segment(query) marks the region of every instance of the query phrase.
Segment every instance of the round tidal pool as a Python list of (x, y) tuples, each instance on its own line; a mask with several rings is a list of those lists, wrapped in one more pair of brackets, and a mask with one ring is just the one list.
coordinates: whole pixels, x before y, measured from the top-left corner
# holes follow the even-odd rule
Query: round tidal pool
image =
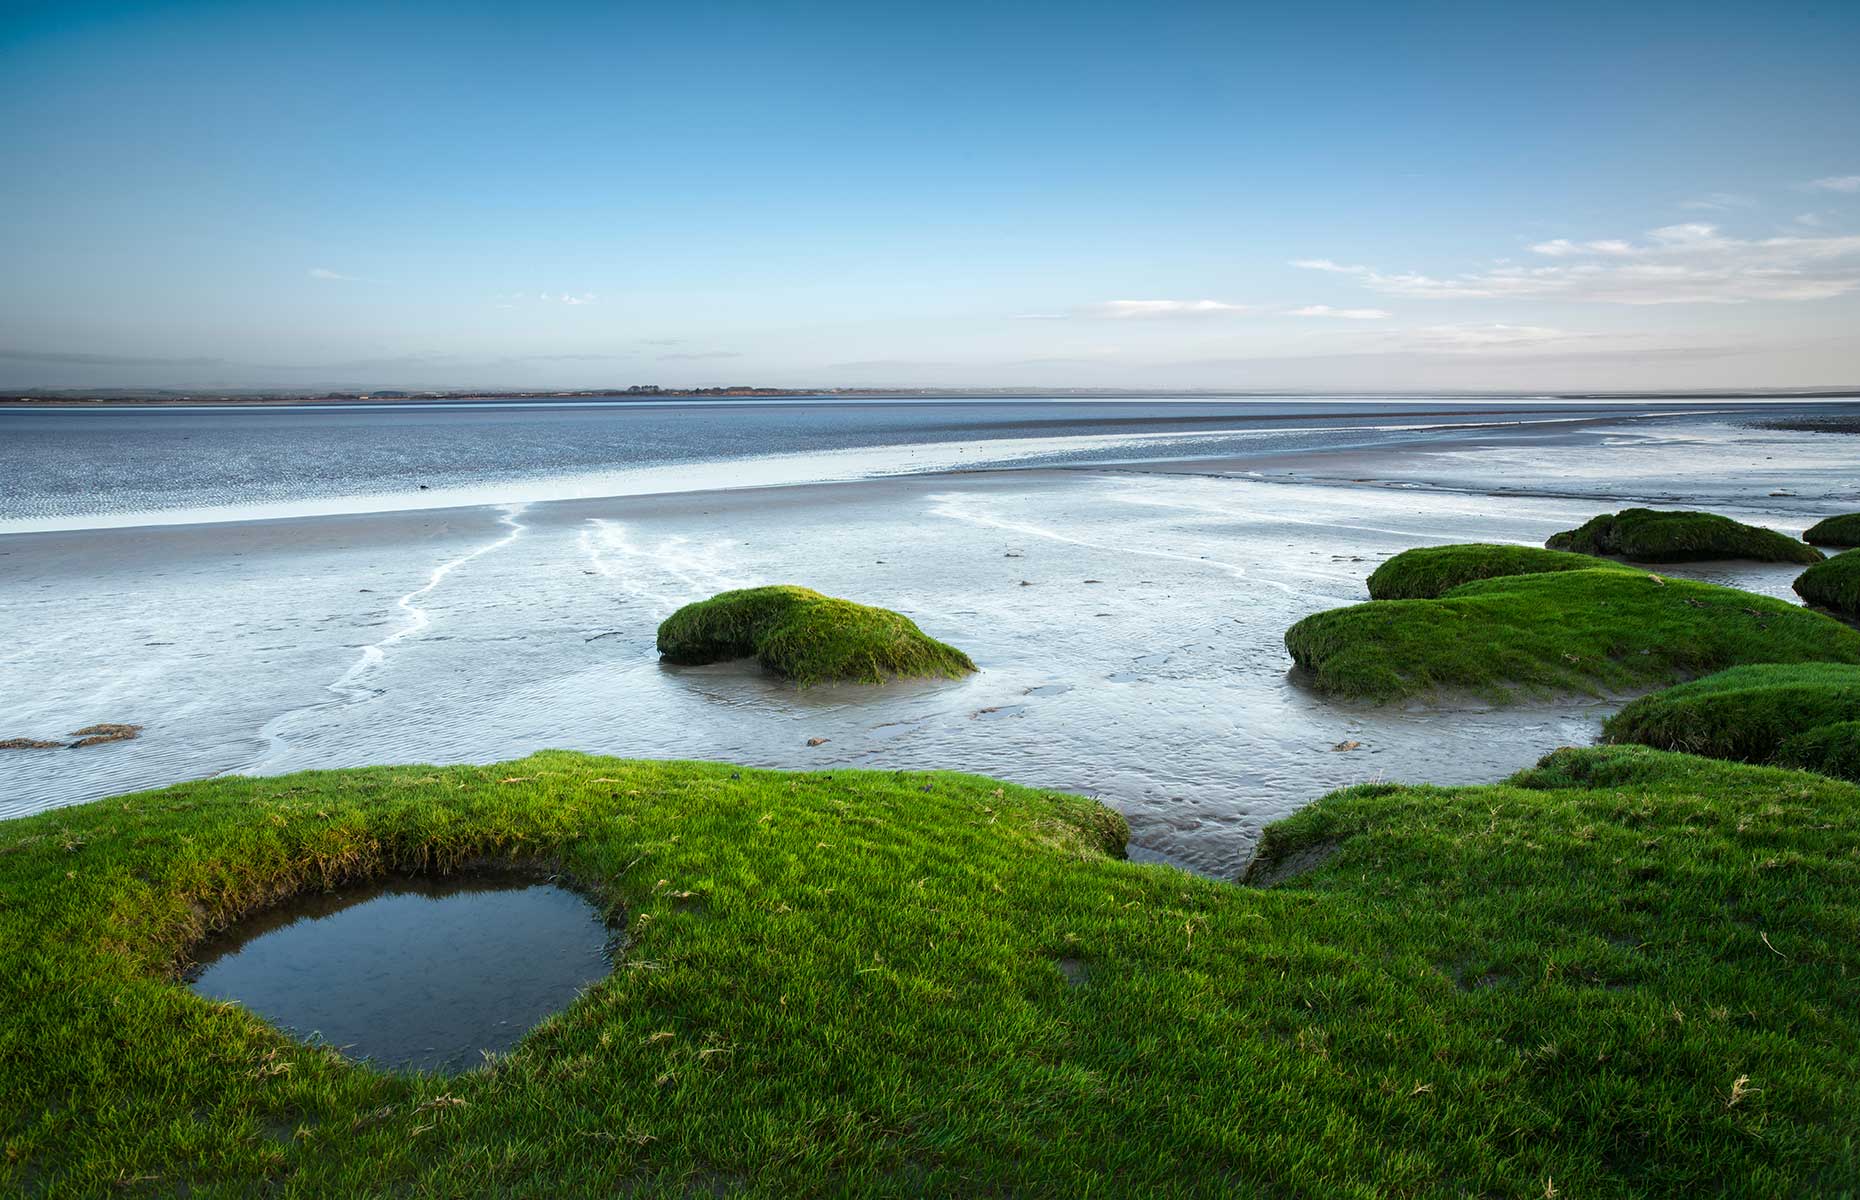
[(538, 1022), (568, 1005), (582, 989), (608, 975), (610, 932), (587, 899), (562, 887), (532, 879), (491, 877), (438, 879), (400, 877), (362, 887), (300, 897), (254, 916), (197, 949), (198, 962), (184, 977), (195, 992), (210, 999), (234, 1001), (294, 1036), (317, 1041), (387, 1069), (458, 1071), (480, 1064), (484, 1054), (507, 1051)]

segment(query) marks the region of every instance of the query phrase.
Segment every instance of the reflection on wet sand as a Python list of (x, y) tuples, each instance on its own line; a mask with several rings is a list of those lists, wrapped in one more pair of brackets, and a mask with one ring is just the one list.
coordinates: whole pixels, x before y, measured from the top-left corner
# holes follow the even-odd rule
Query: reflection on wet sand
[[(1448, 784), (1493, 781), (1559, 745), (1589, 742), (1613, 701), (1583, 697), (1506, 707), (1343, 706), (1310, 694), (1289, 675), (1283, 630), (1312, 611), (1365, 599), (1363, 580), (1379, 561), (1415, 545), (1481, 540), (1530, 544), (1617, 504), (1557, 496), (1493, 496), (1443, 485), (1405, 451), (1354, 455), (1360, 476), (1415, 474), (1412, 487), (1271, 482), (1225, 467), (1004, 472), (538, 505), (308, 520), (12, 537), (0, 608), (14, 626), (42, 631), (15, 648), (34, 687), (0, 697), (0, 734), (25, 737), (59, 735), (105, 713), (148, 726), (140, 740), (74, 754), (11, 754), (0, 816), (206, 775), (414, 761), (490, 763), (551, 746), (628, 756), (702, 758), (778, 767), (953, 768), (1097, 796), (1128, 815), (1134, 854), (1229, 877), (1243, 868), (1262, 826), (1336, 787), (1378, 778)], [(983, 670), (967, 680), (797, 689), (741, 663), (668, 670), (654, 653), (655, 626), (681, 604), (732, 586), (790, 581), (904, 612), (930, 635), (968, 649)], [(1666, 423), (1671, 438), (1621, 449), (1649, 476), (1693, 477), (1699, 453), (1722, 465), (1724, 432)], [(1789, 598), (1792, 567), (1703, 563), (1672, 572)], [(1725, 513), (1794, 532), (1817, 516), (1809, 501), (1754, 494)], [(1809, 434), (1761, 432), (1768, 473), (1793, 454), (1811, 480), (1826, 449)], [(1550, 491), (1565, 461), (1544, 450), (1536, 479)], [(1531, 483), (1518, 449), (1501, 450), (1516, 487)]]

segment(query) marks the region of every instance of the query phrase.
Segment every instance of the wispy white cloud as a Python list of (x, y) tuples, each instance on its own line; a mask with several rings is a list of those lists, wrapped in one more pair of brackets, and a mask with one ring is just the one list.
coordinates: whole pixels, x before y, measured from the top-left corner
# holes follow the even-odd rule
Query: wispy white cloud
[(1463, 322), (1392, 328), (1383, 327), (1356, 329), (1334, 335), (1321, 352), (1331, 354), (1404, 356), (1437, 359), (1484, 358), (1509, 361), (1551, 361), (1708, 351), (1713, 344), (1690, 339), (1673, 345), (1656, 344), (1643, 332), (1613, 329), (1599, 332), (1511, 322)]
[(1564, 257), (1582, 255), (1630, 256), (1636, 252), (1631, 243), (1619, 240), (1603, 240), (1580, 242), (1559, 238), (1533, 245), (1529, 248), (1535, 253), (1551, 257)]
[(1820, 227), (1823, 223), (1823, 218), (1821, 214), (1813, 212), (1797, 214), (1794, 219), (1795, 223), (1809, 227)]
[(1637, 305), (1827, 299), (1860, 290), (1860, 236), (1782, 236), (1753, 240), (1728, 237), (1712, 224), (1685, 223), (1652, 230), (1642, 242), (1552, 240), (1532, 246), (1533, 253), (1562, 262), (1552, 266), (1498, 265), (1482, 271), (1442, 278), (1415, 272), (1388, 273), (1368, 266), (1343, 264), (1327, 259), (1296, 260), (1295, 266), (1351, 276), (1371, 290), (1385, 294), (1427, 299), (1542, 298)]
[[(547, 303), (559, 303), (573, 306), (591, 304), (597, 301), (597, 295), (589, 290), (578, 294), (566, 292), (555, 294), (544, 292), (537, 292), (533, 298), (537, 301)], [(499, 307), (512, 307), (511, 302), (524, 302), (529, 298), (525, 292), (514, 292), (506, 295), (499, 295), (494, 298)]]
[(1453, 324), (1429, 326), (1406, 332), (1402, 337), (1418, 349), (1448, 353), (1482, 353), (1544, 350), (1553, 347), (1563, 347), (1594, 342), (1601, 335), (1567, 331), (1548, 327), (1495, 323), (1491, 324)]
[(1860, 174), (1826, 177), (1807, 182), (1801, 186), (1808, 190), (1842, 193), (1860, 193)]
[(1392, 314), (1385, 310), (1374, 308), (1339, 308), (1323, 304), (1314, 304), (1288, 310), (1286, 315), (1351, 320), (1381, 320), (1389, 318)]
[(1197, 317), (1242, 314), (1255, 311), (1254, 306), (1234, 304), (1210, 299), (1192, 300), (1162, 299), (1143, 300), (1114, 300), (1103, 303), (1087, 311), (1095, 315), (1116, 319)]
[(309, 269), (308, 276), (312, 279), (323, 281), (337, 281), (358, 282), (357, 277), (341, 273), (325, 267), (314, 267)]
[(1716, 192), (1703, 196), (1682, 201), (1680, 207), (1690, 210), (1705, 211), (1728, 211), (1752, 206), (1757, 202), (1751, 197), (1740, 194), (1724, 192)]

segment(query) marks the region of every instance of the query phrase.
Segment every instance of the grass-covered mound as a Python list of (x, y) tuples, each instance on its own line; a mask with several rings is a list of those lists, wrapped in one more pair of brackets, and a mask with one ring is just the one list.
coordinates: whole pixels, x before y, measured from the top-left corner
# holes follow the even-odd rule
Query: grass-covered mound
[[(493, 767), (387, 768), (198, 782), (0, 824), (0, 1192), (69, 1194), (658, 1196), (753, 1195), (1545, 1195), (1827, 1195), (1858, 1188), (1860, 997), (1860, 789), (1833, 780), (1623, 747), (1560, 753), (1505, 786), (1447, 789), (1368, 786), (1336, 794), (1268, 832), (1268, 855), (1325, 861), (1268, 890), (1117, 860), (1123, 822), (1095, 803), (968, 776), (841, 771), (799, 774), (546, 753)], [(581, 881), (630, 939), (618, 969), (496, 1063), (454, 1078), (388, 1076), (281, 1036), (237, 1007), (199, 999), (169, 975), (201, 933), (290, 890), (489, 859), (545, 863)]]
[(1812, 728), (1787, 738), (1778, 749), (1775, 759), (1778, 765), (1792, 767), (1850, 780), (1860, 781), (1860, 720), (1835, 722)]
[(1285, 636), (1288, 649), (1319, 690), (1339, 696), (1383, 701), (1440, 690), (1468, 689), (1495, 699), (1509, 699), (1515, 689), (1595, 691), (1664, 682), (1745, 662), (1860, 661), (1860, 632), (1796, 605), (1730, 588), (1605, 567), (1591, 570), (1498, 577), (1463, 585), (1434, 600), (1377, 600), (1315, 614), (1290, 627)]
[(1852, 618), (1860, 618), (1860, 548), (1838, 554), (1811, 567), (1794, 581), (1793, 590), (1809, 604)]
[(1860, 719), (1860, 667), (1825, 663), (1743, 665), (1633, 700), (1604, 724), (1603, 735), (1606, 739), (1747, 762), (1766, 763), (1776, 760), (1785, 741), (1804, 731), (1832, 723)]
[(657, 648), (666, 660), (681, 664), (701, 664), (753, 656), (767, 668), (801, 684), (840, 680), (874, 682), (911, 677), (956, 677), (976, 669), (968, 655), (927, 636), (911, 620), (898, 613), (827, 596), (803, 587), (779, 585), (731, 591), (682, 607), (658, 627)]
[(1372, 599), (1432, 599), (1461, 584), (1493, 577), (1561, 571), (1594, 569), (1597, 564), (1592, 556), (1524, 546), (1497, 544), (1458, 544), (1410, 549), (1394, 556), (1371, 573), (1366, 583)]
[(1860, 547), (1860, 512), (1829, 517), (1808, 528), (1803, 535), (1802, 541), (1820, 546)]
[(1822, 554), (1806, 544), (1774, 530), (1744, 524), (1716, 514), (1691, 511), (1661, 511), (1638, 508), (1597, 516), (1578, 528), (1553, 535), (1545, 544), (1550, 549), (1592, 555), (1621, 557), (1631, 561), (1657, 563), (1741, 559), (1775, 562), (1813, 563), (1820, 560)]

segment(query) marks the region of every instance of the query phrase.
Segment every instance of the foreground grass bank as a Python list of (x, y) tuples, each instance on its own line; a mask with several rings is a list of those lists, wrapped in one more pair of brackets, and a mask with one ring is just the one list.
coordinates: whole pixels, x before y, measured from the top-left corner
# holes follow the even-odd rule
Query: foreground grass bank
[(777, 585), (730, 591), (683, 607), (661, 624), (657, 636), (658, 651), (668, 661), (690, 666), (753, 656), (766, 668), (803, 685), (833, 681), (882, 682), (891, 678), (958, 677), (976, 670), (967, 654), (925, 635), (911, 620), (898, 613), (824, 595), (803, 587)]
[(1344, 697), (1385, 701), (1443, 690), (1468, 690), (1503, 701), (1519, 691), (1598, 690), (1660, 684), (1742, 663), (1824, 661), (1860, 664), (1860, 633), (1833, 619), (1785, 602), (1735, 589), (1608, 567), (1590, 570), (1497, 577), (1462, 585), (1431, 600), (1382, 600), (1316, 613), (1286, 631), (1287, 649), (1320, 691)]
[(1666, 511), (1638, 508), (1597, 516), (1576, 529), (1555, 534), (1545, 543), (1548, 549), (1604, 556), (1618, 556), (1635, 562), (1656, 563), (1743, 559), (1810, 564), (1821, 560), (1821, 553), (1803, 542), (1771, 529), (1744, 524), (1720, 515), (1694, 511)]
[[(1444, 790), (1374, 785), (1335, 794), (1269, 832), (1266, 862), (1316, 862), (1309, 872), (1263, 891), (1117, 860), (1123, 822), (1093, 802), (961, 775), (846, 772), (791, 774), (549, 753), (487, 768), (386, 768), (195, 783), (0, 824), (0, 1190), (34, 1194), (670, 1196), (823, 1194), (1592, 1196), (1833, 1194), (1858, 1187), (1860, 999), (1860, 788), (1815, 777), (1623, 747), (1560, 753), (1504, 786)], [(168, 979), (201, 932), (282, 894), (399, 869), (439, 870), (489, 859), (549, 864), (587, 887), (631, 938), (619, 969), (503, 1060), (452, 1079), (386, 1076), (282, 1037), (235, 1007), (210, 1005)]]

